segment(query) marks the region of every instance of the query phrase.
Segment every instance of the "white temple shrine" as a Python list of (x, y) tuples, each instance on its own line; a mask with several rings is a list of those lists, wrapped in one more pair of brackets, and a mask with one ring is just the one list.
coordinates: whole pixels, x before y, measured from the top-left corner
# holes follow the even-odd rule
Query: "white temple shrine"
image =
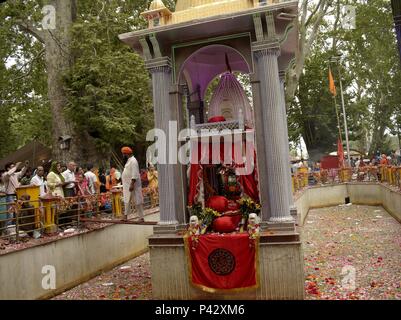
[[(158, 163), (159, 185), (160, 220), (149, 240), (153, 296), (158, 299), (304, 299), (303, 256), (292, 198), (287, 121), (284, 97), (284, 75), (295, 54), (297, 46), (297, 25), (298, 1), (221, 0), (177, 0), (175, 10), (167, 9), (161, 0), (154, 0), (142, 15), (148, 20), (148, 28), (123, 34), (118, 38), (142, 56), (152, 79), (155, 127), (169, 134), (171, 120), (178, 122), (178, 130), (191, 129), (178, 147), (190, 141), (190, 164)], [(198, 234), (194, 228), (199, 218), (189, 219), (195, 209), (218, 215), (210, 226), (204, 228), (205, 233)], [(244, 203), (253, 205), (260, 209), (257, 226), (255, 220), (256, 214), (252, 212), (252, 222), (244, 230)], [(249, 75), (252, 97), (248, 98), (236, 76), (238, 72)], [(219, 80), (208, 104), (205, 98), (208, 87), (217, 76)], [(166, 141), (168, 156), (176, 152), (170, 141)]]

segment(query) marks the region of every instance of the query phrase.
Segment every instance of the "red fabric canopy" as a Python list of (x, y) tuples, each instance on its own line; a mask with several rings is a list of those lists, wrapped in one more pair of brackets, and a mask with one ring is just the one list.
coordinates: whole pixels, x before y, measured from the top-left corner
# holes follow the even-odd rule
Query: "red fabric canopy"
[[(203, 178), (203, 170), (205, 164), (226, 164), (233, 165), (236, 169), (239, 176), (239, 182), (243, 189), (243, 193), (251, 198), (255, 201), (259, 202), (258, 186), (257, 181), (256, 154), (253, 144), (249, 142), (243, 144), (245, 151), (247, 162), (243, 163), (244, 162), (242, 154), (243, 152), (241, 143), (233, 142), (229, 144), (225, 143), (206, 143), (200, 142), (192, 144), (191, 152), (190, 177), (188, 203), (190, 206), (197, 202), (197, 198), (199, 194), (200, 188)], [(248, 168), (253, 164), (253, 170)]]

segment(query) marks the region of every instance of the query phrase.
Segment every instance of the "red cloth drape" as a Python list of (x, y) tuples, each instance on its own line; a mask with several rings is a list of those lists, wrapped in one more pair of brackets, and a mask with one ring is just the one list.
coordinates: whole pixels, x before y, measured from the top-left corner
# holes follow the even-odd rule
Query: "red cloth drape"
[(257, 187), (257, 183), (255, 177), (255, 169), (252, 174), (248, 175), (244, 175), (240, 176), (240, 182), (243, 188), (244, 193), (256, 202), (259, 202), (259, 195)]
[(190, 177), (189, 188), (188, 201), (188, 205), (191, 206), (196, 202), (195, 199), (196, 199), (199, 192), (199, 186), (200, 182), (199, 171), (202, 171), (201, 166), (200, 164), (190, 164)]
[(255, 288), (258, 284), (257, 269), (257, 246), (254, 240), (250, 240), (247, 233), (238, 233), (240, 234), (219, 235), (213, 234), (201, 235), (194, 244), (191, 237), (186, 238), (185, 244), (189, 260), (190, 276), (192, 284), (208, 291), (235, 289)]
[[(193, 143), (191, 152), (190, 177), (188, 199), (188, 205), (193, 205), (196, 201), (198, 194), (203, 172), (203, 164), (232, 164), (236, 165), (236, 162), (242, 162), (242, 148), (233, 148), (236, 142), (232, 141), (231, 145), (225, 147), (225, 143)], [(252, 198), (255, 201), (259, 201), (258, 188), (256, 177), (256, 153), (254, 150), (253, 145), (249, 144), (248, 145), (244, 144), (247, 149), (247, 154), (252, 151), (253, 155), (254, 170), (249, 174), (239, 176), (239, 181), (243, 188), (245, 194)], [(242, 164), (235, 166), (239, 168), (245, 166)], [(218, 147), (220, 152), (216, 151)]]

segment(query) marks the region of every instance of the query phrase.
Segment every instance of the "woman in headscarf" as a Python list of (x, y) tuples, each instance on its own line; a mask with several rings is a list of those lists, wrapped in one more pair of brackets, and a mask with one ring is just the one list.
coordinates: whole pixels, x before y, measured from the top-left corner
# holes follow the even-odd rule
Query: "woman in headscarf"
[(117, 178), (117, 173), (115, 168), (113, 166), (110, 170), (109, 176), (108, 174), (106, 177), (106, 190), (109, 191), (119, 183), (119, 182)]
[(75, 174), (76, 182), (77, 180), (76, 188), (76, 192), (77, 196), (88, 196), (91, 194), (88, 187), (88, 183), (83, 173), (79, 172)]
[(61, 165), (58, 161), (53, 161), (51, 165), (50, 171), (48, 175), (47, 176), (47, 184), (48, 188), (53, 196), (59, 196), (64, 197), (63, 187), (65, 183), (65, 180), (61, 173)]

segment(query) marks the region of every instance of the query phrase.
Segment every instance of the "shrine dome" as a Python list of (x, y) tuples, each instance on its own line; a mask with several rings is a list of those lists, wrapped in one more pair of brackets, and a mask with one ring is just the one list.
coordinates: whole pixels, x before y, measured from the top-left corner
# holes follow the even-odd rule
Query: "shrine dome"
[(163, 4), (162, 0), (155, 0), (151, 2), (149, 9), (150, 10), (164, 9), (165, 7), (164, 2)]

